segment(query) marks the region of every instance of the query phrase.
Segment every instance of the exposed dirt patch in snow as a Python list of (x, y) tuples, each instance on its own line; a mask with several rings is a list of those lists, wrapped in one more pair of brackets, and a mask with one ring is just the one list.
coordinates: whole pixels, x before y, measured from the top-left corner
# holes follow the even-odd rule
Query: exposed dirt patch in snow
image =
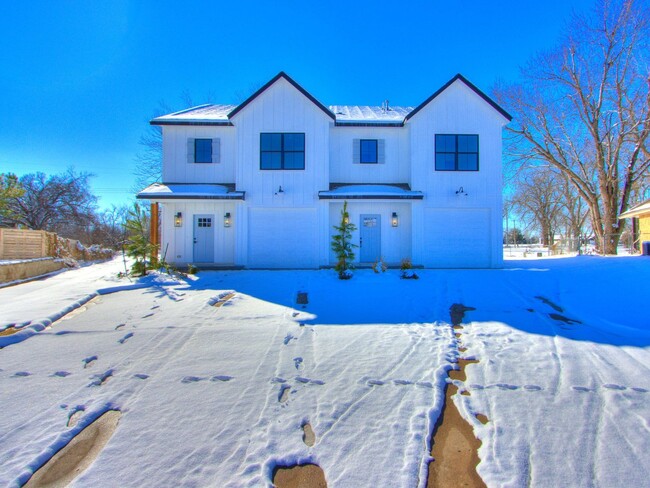
[[(460, 414), (451, 397), (459, 391), (455, 384), (448, 384), (445, 390), (445, 401), (442, 413), (439, 418), (433, 432), (431, 455), (433, 459), (429, 465), (427, 488), (447, 486), (485, 487), (486, 485), (476, 472), (476, 467), (480, 460), (477, 453), (482, 443), (474, 435), (472, 427)], [(479, 362), (475, 360), (458, 359), (459, 370), (453, 370), (448, 373), (451, 379), (465, 381), (466, 377), (464, 369), (467, 364)]]
[(323, 471), (318, 465), (312, 464), (306, 464), (289, 467), (277, 467), (273, 476), (273, 484), (278, 488), (326, 488), (327, 485)]
[(0, 331), (0, 336), (8, 336), (18, 332), (18, 331), (19, 330), (14, 327), (8, 327), (3, 330)]
[(121, 412), (116, 410), (110, 410), (99, 417), (78, 434), (34, 474), (24, 486), (28, 488), (47, 486), (53, 487), (66, 486), (93, 463), (113, 434), (121, 417)]
[(308, 421), (302, 425), (303, 435), (303, 441), (307, 446), (312, 447), (315, 443), (316, 437), (311, 425)]

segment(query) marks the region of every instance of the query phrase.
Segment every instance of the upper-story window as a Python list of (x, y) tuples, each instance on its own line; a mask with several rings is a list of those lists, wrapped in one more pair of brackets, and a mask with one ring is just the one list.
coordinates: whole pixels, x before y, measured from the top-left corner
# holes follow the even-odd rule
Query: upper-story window
[(478, 135), (450, 134), (436, 134), (435, 139), (435, 167), (436, 171), (478, 171), (479, 167), (478, 146)]
[(377, 139), (360, 139), (360, 164), (374, 164), (378, 163), (378, 156)]
[(212, 163), (212, 139), (195, 139), (195, 148), (194, 155), (195, 153), (194, 163)]
[(220, 138), (187, 138), (187, 163), (220, 163)]
[(381, 164), (385, 163), (385, 140), (381, 139), (353, 139), (353, 163), (358, 164)]
[(260, 133), (260, 169), (265, 170), (305, 170), (305, 133)]

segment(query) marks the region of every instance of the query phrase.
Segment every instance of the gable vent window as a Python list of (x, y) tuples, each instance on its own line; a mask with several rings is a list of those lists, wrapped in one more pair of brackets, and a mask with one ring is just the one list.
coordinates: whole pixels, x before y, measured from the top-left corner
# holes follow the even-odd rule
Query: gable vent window
[(216, 138), (208, 139), (210, 138), (189, 138), (187, 142), (187, 159), (188, 163), (196, 163), (200, 164), (207, 163), (220, 163), (220, 139)]
[(353, 163), (358, 164), (385, 164), (385, 140), (381, 139), (353, 139)]
[(260, 170), (305, 170), (305, 133), (260, 133)]
[(479, 152), (478, 135), (444, 134), (435, 134), (435, 171), (478, 171), (479, 167)]

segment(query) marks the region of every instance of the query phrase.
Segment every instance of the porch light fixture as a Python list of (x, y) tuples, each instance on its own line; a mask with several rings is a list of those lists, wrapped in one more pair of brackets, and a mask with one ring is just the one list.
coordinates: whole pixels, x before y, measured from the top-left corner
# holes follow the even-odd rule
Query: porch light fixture
[(231, 227), (231, 214), (230, 212), (226, 212), (224, 216), (224, 227)]
[(393, 228), (394, 227), (398, 227), (399, 223), (398, 215), (396, 212), (392, 212), (391, 223)]
[(462, 186), (455, 192), (457, 196), (462, 196), (460, 195), (468, 196), (468, 193), (464, 191), (463, 187)]
[(174, 226), (177, 227), (182, 227), (182, 214), (181, 212), (177, 212), (174, 216)]

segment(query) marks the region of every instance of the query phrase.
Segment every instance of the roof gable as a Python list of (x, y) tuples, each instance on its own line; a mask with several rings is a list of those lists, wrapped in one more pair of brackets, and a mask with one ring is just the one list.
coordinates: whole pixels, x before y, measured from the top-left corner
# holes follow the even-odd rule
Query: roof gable
[(329, 117), (335, 121), (335, 117), (333, 113), (302, 87), (295, 81), (285, 73), (282, 71), (273, 78), (228, 114), (229, 119), (233, 117), (248, 105), (270, 87), (277, 82), (280, 78), (284, 78), (288, 82), (319, 108)]
[(493, 100), (463, 76), (459, 73), (418, 106), (406, 116), (405, 120), (409, 120), (422, 109), (454, 83), (459, 80), (478, 95), (504, 117), (509, 121), (512, 120), (512, 116), (502, 108)]

